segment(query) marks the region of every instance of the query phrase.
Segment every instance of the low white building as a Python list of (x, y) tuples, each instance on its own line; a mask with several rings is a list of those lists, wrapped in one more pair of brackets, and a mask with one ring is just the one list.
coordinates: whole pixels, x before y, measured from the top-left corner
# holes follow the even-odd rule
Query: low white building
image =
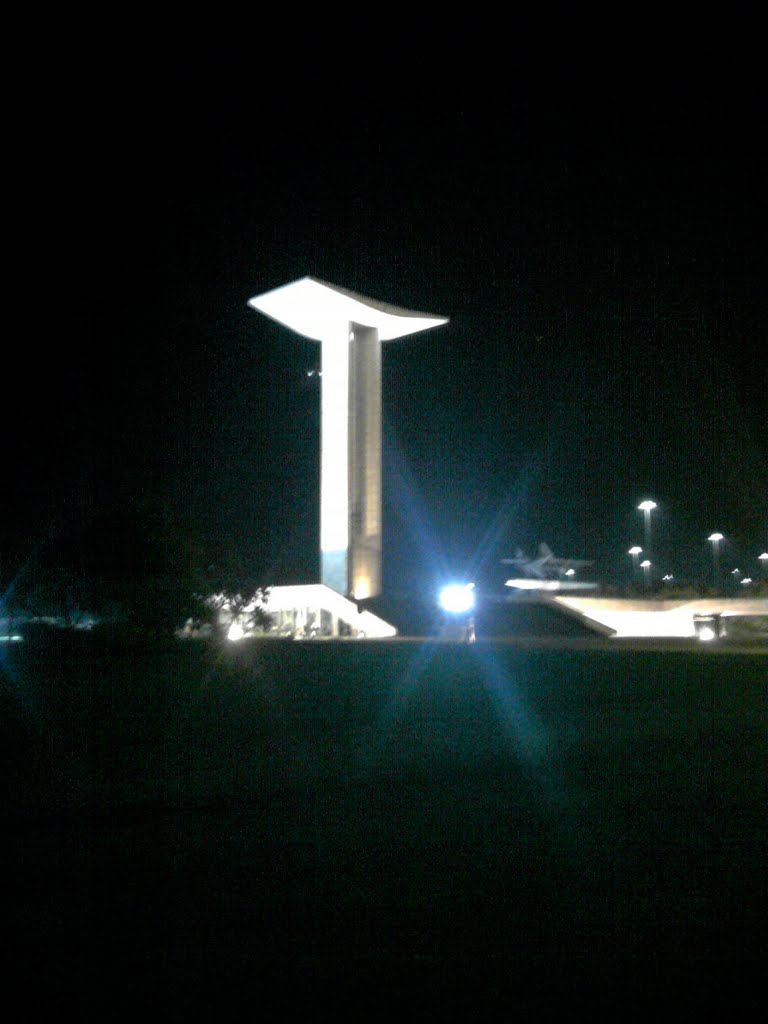
[(764, 619), (768, 624), (768, 599), (706, 598), (691, 600), (640, 600), (558, 596), (547, 599), (554, 604), (582, 618), (585, 623), (605, 635), (616, 637), (668, 637), (691, 638), (697, 636), (696, 619), (707, 616), (719, 616), (725, 636), (728, 632), (728, 619)]
[(356, 603), (322, 584), (276, 586), (269, 589), (264, 608), (273, 619), (269, 634), (291, 636), (298, 639), (321, 637), (382, 638), (397, 636), (397, 629), (369, 611), (359, 609)]

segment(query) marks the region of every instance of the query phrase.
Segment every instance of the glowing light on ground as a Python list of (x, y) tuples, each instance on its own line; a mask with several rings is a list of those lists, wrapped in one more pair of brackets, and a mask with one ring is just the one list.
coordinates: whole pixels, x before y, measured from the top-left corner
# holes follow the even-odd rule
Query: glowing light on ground
[(451, 584), (444, 587), (440, 592), (439, 599), (441, 607), (446, 611), (453, 614), (462, 614), (472, 610), (475, 604), (474, 584)]
[(239, 622), (235, 621), (230, 626), (227, 635), (228, 640), (236, 642), (244, 638), (245, 633), (243, 628)]

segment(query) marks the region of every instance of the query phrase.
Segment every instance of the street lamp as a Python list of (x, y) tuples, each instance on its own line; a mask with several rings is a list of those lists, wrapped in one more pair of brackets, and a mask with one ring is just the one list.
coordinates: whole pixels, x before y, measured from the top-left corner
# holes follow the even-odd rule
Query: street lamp
[(627, 553), (632, 557), (633, 569), (633, 580), (637, 576), (639, 563), (638, 560), (638, 556), (642, 553), (643, 549), (640, 547), (635, 545), (629, 549)]
[(649, 589), (651, 561), (646, 559), (640, 564), (644, 571), (644, 580), (646, 592)]
[(768, 574), (768, 552), (762, 552), (758, 557), (763, 569), (764, 573)]
[(652, 553), (651, 538), (651, 523), (650, 516), (652, 511), (657, 507), (657, 503), (648, 499), (641, 502), (638, 506), (638, 510), (642, 511), (644, 516), (645, 549), (647, 553)]
[(707, 538), (712, 544), (714, 589), (717, 590), (719, 585), (719, 544), (724, 539), (724, 535), (718, 532), (714, 532)]

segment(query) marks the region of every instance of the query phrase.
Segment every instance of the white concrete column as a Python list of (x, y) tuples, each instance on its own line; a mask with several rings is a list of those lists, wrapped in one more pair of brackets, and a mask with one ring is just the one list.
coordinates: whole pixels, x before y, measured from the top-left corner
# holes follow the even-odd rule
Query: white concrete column
[(354, 599), (363, 599), (381, 593), (382, 528), (381, 437), (381, 344), (376, 328), (350, 323), (349, 444), (349, 545), (348, 592)]
[(349, 376), (350, 332), (346, 329), (336, 335), (323, 339), (321, 349), (322, 377), (321, 400), (321, 490), (320, 515), (321, 582), (341, 594), (347, 594), (349, 533), (348, 518), (349, 496)]

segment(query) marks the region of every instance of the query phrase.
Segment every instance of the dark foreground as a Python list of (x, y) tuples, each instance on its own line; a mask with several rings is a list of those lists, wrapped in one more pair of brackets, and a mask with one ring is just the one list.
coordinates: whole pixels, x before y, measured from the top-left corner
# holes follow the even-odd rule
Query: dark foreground
[(755, 1011), (764, 1006), (768, 913), (766, 803), (768, 657), (758, 654), (382, 643), (253, 643), (222, 651), (202, 643), (138, 645), (81, 637), (57, 646), (42, 642), (4, 651), (2, 706), (4, 904), (6, 996), (19, 989), (26, 1016), (41, 1008), (62, 1019), (95, 1020), (138, 1011), (162, 1019), (256, 1015), (300, 1018), (511, 1019), (529, 1010), (585, 1011), (619, 1019), (706, 1010)]

